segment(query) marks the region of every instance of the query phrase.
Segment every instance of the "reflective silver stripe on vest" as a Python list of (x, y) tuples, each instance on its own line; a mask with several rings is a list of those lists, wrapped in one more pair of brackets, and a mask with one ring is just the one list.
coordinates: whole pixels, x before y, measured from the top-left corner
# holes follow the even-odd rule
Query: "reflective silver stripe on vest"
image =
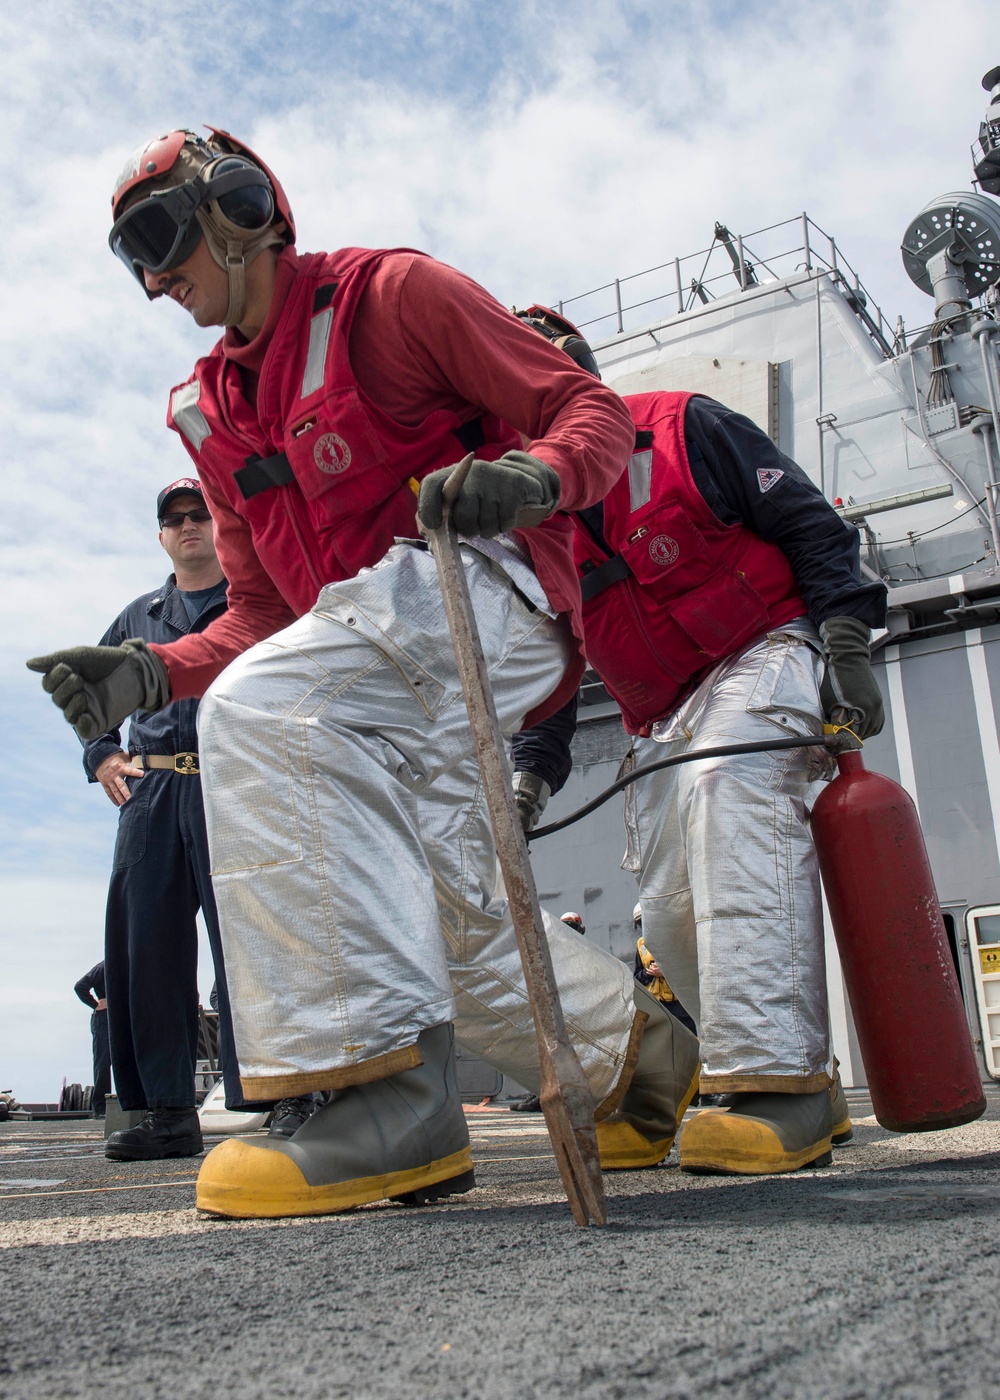
[(305, 398), (320, 389), (324, 383), (327, 352), (333, 319), (333, 307), (328, 307), (313, 317), (310, 324), (308, 352), (302, 384), (301, 397)]
[(652, 449), (632, 454), (628, 464), (630, 495), (630, 510), (634, 511), (649, 502), (651, 495), (651, 481)]
[(194, 448), (199, 452), (205, 439), (211, 435), (211, 429), (202, 411), (198, 406), (201, 390), (200, 382), (196, 380), (175, 390), (171, 398), (171, 414), (174, 422)]

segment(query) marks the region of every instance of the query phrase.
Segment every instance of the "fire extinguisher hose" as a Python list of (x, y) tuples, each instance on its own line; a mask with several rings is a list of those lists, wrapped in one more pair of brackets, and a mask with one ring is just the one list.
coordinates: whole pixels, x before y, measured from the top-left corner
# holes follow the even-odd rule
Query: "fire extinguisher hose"
[(807, 747), (818, 747), (837, 752), (844, 750), (844, 740), (837, 731), (848, 726), (827, 726), (828, 731), (821, 735), (809, 737), (797, 737), (715, 746), (670, 756), (627, 773), (578, 810), (560, 820), (526, 833), (529, 842), (555, 833), (577, 822), (600, 807), (616, 794), (646, 775), (681, 764), (705, 759), (718, 758)]

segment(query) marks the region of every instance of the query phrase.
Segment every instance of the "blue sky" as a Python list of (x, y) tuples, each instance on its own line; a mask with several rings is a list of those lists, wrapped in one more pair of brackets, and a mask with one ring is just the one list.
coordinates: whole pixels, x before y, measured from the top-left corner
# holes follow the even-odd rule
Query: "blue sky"
[(806, 210), (837, 238), (888, 315), (926, 320), (930, 303), (906, 282), (897, 248), (907, 223), (934, 194), (969, 185), (968, 148), (987, 100), (978, 80), (1000, 57), (1000, 21), (988, 0), (953, 0), (945, 26), (937, 3), (657, 3), (653, 0), (558, 0), (433, 3), (176, 2), (160, 15), (117, 0), (99, 5), (52, 0), (0, 10), (2, 241), (4, 481), (8, 507), (0, 516), (0, 694), (6, 725), (0, 817), (0, 901), (7, 1014), (0, 1032), (0, 1083), (25, 1099), (54, 1098), (63, 1077), (89, 1078), (88, 1021), (71, 985), (98, 957), (116, 815), (101, 792), (84, 784), (75, 738), (23, 668), (25, 656), (97, 636), (130, 598), (159, 584), (168, 564), (155, 542), (155, 492), (187, 469), (187, 458), (163, 425), (167, 392), (212, 343), (169, 304), (150, 306), (106, 249), (110, 187), (130, 150), (172, 127), (210, 122), (237, 131), (278, 170), (296, 211), (302, 249), (352, 244), (418, 246), (478, 277), (504, 304), (557, 300), (707, 245), (716, 217), (744, 232)]

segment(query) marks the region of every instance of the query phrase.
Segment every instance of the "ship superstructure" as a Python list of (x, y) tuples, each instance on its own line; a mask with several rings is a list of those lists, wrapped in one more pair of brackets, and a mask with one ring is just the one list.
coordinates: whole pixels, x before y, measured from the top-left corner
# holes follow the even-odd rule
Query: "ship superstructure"
[[(877, 641), (878, 672), (888, 714), (885, 731), (866, 746), (866, 763), (901, 782), (917, 802), (984, 1076), (1000, 1080), (1000, 754), (995, 713), (1000, 696), (1000, 528), (998, 524), (1000, 449), (1000, 182), (1000, 73), (997, 67), (982, 80), (992, 97), (973, 154), (979, 188), (939, 195), (918, 213), (903, 235), (902, 254), (907, 274), (933, 301), (933, 320), (910, 332), (899, 318), (891, 326), (834, 240), (806, 214), (742, 236), (717, 223), (709, 247), (558, 303), (592, 343), (605, 381), (622, 393), (683, 389), (704, 392), (754, 419), (862, 532), (862, 569), (889, 587), (889, 627)], [(540, 893), (549, 904), (583, 905), (587, 930), (623, 959), (632, 956), (634, 881), (616, 867), (624, 843), (619, 808), (614, 802), (581, 823), (531, 847)], [(629, 745), (616, 712), (595, 677), (583, 690), (574, 775), (546, 811), (546, 820), (567, 814), (608, 784)], [(865, 1083), (832, 940), (828, 958), (836, 1049), (846, 1084)]]

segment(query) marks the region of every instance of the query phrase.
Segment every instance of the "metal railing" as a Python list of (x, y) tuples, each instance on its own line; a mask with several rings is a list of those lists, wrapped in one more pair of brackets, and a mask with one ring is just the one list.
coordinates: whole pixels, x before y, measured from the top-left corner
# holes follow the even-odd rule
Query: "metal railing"
[(882, 354), (898, 353), (901, 328), (892, 329), (834, 240), (803, 212), (800, 216), (744, 235), (732, 234), (720, 223), (709, 247), (664, 263), (557, 302), (558, 311), (568, 316), (596, 344), (707, 304), (734, 290), (734, 282), (743, 294), (802, 272), (812, 275), (832, 274), (843, 286), (849, 304)]

